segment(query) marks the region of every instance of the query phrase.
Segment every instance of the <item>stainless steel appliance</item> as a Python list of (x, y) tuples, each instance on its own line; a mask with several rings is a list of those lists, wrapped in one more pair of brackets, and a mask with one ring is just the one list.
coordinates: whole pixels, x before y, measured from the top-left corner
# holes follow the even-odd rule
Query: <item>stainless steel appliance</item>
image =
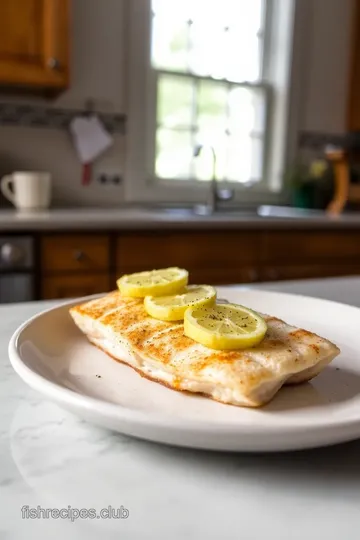
[(35, 296), (34, 271), (34, 242), (32, 237), (24, 235), (16, 236), (0, 236), (0, 303), (23, 302), (33, 300)]

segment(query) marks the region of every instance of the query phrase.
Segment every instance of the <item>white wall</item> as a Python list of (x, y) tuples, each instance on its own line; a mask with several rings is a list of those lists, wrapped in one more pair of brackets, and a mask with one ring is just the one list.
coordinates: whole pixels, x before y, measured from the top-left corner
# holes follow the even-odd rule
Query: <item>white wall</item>
[(352, 23), (355, 4), (354, 0), (297, 0), (303, 4), (307, 4), (306, 9), (308, 24), (303, 30), (302, 43), (304, 54), (304, 68), (302, 99), (302, 111), (299, 128), (303, 130), (340, 133), (346, 130), (346, 123), (351, 43)]
[(125, 4), (126, 0), (73, 0), (73, 31), (72, 80), (71, 89), (60, 97), (57, 104), (63, 107), (82, 107), (86, 97), (95, 98), (99, 109), (110, 112), (125, 112), (125, 86), (124, 82), (125, 62)]

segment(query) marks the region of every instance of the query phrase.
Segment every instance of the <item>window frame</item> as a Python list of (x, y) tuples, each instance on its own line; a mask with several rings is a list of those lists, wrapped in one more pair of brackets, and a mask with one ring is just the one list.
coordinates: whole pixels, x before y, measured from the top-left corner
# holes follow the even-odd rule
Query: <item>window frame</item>
[[(127, 4), (128, 28), (127, 40), (129, 53), (127, 78), (128, 130), (126, 153), (125, 188), (125, 197), (127, 201), (142, 202), (179, 202), (190, 203), (203, 201), (209, 189), (206, 181), (191, 180), (151, 178), (148, 173), (154, 160), (155, 153), (154, 142), (154, 130), (156, 126), (156, 84), (157, 71), (152, 68), (150, 54), (151, 32), (151, 0), (137, 0)], [(283, 199), (282, 184), (282, 172), (291, 152), (289, 147), (294, 146), (294, 139), (289, 134), (289, 130), (296, 131), (296, 121), (288, 115), (291, 89), (294, 29), (296, 0), (287, 0), (287, 10), (281, 0), (267, 0), (264, 51), (264, 81), (260, 83), (235, 83), (240, 87), (258, 87), (264, 90), (267, 97), (267, 115), (264, 142), (264, 174), (262, 180), (249, 187), (232, 181), (231, 185), (235, 190), (234, 204), (239, 205), (265, 202), (276, 203)], [(284, 47), (284, 39), (289, 46), (287, 51)], [(279, 32), (279, 23), (285, 31)]]

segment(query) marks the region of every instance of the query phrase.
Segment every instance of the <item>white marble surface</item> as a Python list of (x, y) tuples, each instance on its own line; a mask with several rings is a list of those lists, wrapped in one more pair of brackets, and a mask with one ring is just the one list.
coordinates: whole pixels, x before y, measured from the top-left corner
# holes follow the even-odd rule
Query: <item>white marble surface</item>
[(360, 228), (360, 213), (349, 214), (336, 217), (321, 216), (317, 217), (298, 218), (260, 217), (254, 214), (245, 212), (231, 213), (221, 213), (211, 216), (200, 216), (193, 214), (171, 213), (152, 209), (124, 207), (105, 209), (91, 208), (54, 209), (30, 213), (11, 210), (0, 210), (0, 233), (8, 231), (26, 231), (97, 230), (125, 230), (170, 228), (177, 229), (208, 229), (212, 227), (218, 229), (239, 228), (254, 229), (287, 227), (303, 229), (350, 228)]
[[(0, 540), (21, 540), (28, 538), (63, 540), (159, 539), (256, 540), (266, 538), (281, 540), (328, 539), (359, 540), (360, 472), (360, 441), (336, 447), (301, 453), (269, 455), (229, 455), (181, 450), (138, 441), (93, 427), (63, 411), (26, 387), (13, 371), (7, 358), (7, 343), (12, 333), (21, 322), (51, 304), (43, 302), (0, 307)], [(264, 284), (263, 288), (287, 291), (338, 300), (360, 306), (360, 278), (270, 284)], [(31, 508), (56, 509), (95, 509), (124, 507), (130, 511), (127, 519), (39, 519), (22, 518), (22, 507), (27, 505)]]

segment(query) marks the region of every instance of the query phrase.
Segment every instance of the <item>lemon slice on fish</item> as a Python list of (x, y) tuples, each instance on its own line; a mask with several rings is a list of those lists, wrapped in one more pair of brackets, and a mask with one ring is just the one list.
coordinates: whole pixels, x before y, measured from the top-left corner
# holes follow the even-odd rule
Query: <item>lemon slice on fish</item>
[(267, 326), (264, 320), (260, 315), (246, 307), (235, 304), (215, 304), (214, 306), (197, 308), (190, 308), (185, 312), (184, 321), (184, 334), (195, 341), (209, 348), (218, 350), (241, 349), (252, 347), (260, 343), (263, 339), (267, 330)]
[(158, 297), (154, 296), (147, 296), (144, 300), (144, 306), (147, 313), (154, 318), (165, 321), (179, 321), (184, 319), (185, 312), (189, 307), (198, 308), (205, 306), (209, 306), (214, 304), (216, 300), (216, 291), (213, 287), (206, 285), (192, 285), (185, 288), (184, 291), (174, 295), (162, 296)]
[(147, 296), (161, 296), (175, 294), (182, 290), (188, 284), (188, 271), (175, 267), (170, 268), (148, 271), (121, 276), (117, 281), (117, 285), (122, 295), (141, 298)]

